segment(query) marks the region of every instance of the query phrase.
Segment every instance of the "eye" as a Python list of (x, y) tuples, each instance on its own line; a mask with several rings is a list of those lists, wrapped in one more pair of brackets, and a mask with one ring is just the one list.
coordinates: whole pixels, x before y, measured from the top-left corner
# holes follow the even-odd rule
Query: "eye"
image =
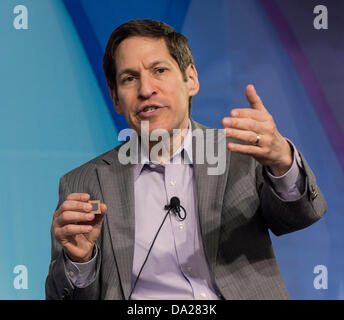
[(156, 73), (161, 74), (165, 72), (166, 70), (166, 68), (164, 68), (160, 67), (162, 68), (157, 68), (156, 71)]
[(122, 79), (122, 83), (131, 82), (135, 79), (134, 76), (127, 76), (129, 77), (124, 77), (126, 78)]

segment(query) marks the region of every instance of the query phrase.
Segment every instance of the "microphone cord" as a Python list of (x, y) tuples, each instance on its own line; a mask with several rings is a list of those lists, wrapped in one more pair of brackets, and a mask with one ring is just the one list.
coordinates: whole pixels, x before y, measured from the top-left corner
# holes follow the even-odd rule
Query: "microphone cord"
[[(176, 211), (178, 216), (181, 221), (185, 220), (186, 216), (186, 212), (185, 208), (180, 205), (180, 199), (176, 197), (172, 197), (169, 205), (165, 205), (165, 209), (168, 210), (164, 218), (157, 231), (143, 263), (141, 267), (132, 289), (129, 296), (128, 300), (131, 300), (131, 297), (134, 290), (138, 281), (143, 268), (147, 261), (150, 253), (157, 237), (168, 215), (173, 208)], [(180, 208), (184, 209), (183, 210), (184, 214), (183, 217), (180, 213)]]

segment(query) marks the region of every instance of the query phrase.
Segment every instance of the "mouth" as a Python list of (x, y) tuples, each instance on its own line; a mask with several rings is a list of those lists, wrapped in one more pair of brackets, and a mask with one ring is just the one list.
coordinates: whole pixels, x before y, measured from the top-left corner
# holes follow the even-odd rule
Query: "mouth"
[(159, 113), (162, 108), (163, 110), (163, 107), (155, 105), (148, 105), (150, 106), (141, 107), (139, 111), (138, 110), (137, 115), (141, 117), (146, 118), (150, 117)]

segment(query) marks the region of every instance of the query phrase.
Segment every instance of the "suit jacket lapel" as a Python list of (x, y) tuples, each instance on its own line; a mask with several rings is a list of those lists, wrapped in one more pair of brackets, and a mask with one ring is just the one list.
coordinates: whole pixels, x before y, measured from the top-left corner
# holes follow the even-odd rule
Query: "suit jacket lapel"
[(116, 150), (104, 156), (104, 163), (97, 168), (104, 201), (108, 208), (106, 215), (113, 249), (125, 298), (128, 299), (130, 293), (133, 263), (134, 246), (135, 230), (134, 231), (135, 223), (134, 192), (133, 169), (133, 165), (122, 165), (118, 160), (118, 152)]
[[(204, 248), (211, 270), (213, 271), (215, 265), (218, 248), (220, 230), (222, 206), (223, 202), (223, 197), (227, 181), (228, 171), (228, 160), (229, 162), (228, 152), (226, 152), (226, 168), (224, 173), (220, 175), (209, 175), (208, 170), (209, 166), (205, 155), (204, 160), (204, 164), (196, 164), (195, 152), (196, 144), (195, 138), (193, 138), (193, 153), (194, 173), (197, 191), (198, 201), (198, 207), (200, 224)], [(192, 120), (192, 129), (202, 129), (203, 131), (204, 137), (210, 139), (206, 135), (205, 127), (200, 125)], [(215, 141), (212, 142), (215, 144), (215, 152), (217, 152), (217, 134), (215, 134)], [(206, 149), (207, 144), (204, 138), (204, 154), (206, 155), (207, 150)]]

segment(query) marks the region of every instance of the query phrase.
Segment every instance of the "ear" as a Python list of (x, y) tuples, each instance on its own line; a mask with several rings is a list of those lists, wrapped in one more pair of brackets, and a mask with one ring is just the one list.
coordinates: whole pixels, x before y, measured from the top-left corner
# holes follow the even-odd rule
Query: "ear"
[(108, 86), (110, 96), (113, 102), (114, 108), (118, 114), (123, 114), (122, 108), (121, 107), (119, 103), (119, 101), (115, 93), (114, 89), (112, 89), (109, 87)]
[(189, 96), (194, 96), (198, 93), (199, 89), (199, 84), (197, 71), (194, 65), (192, 64), (191, 64), (187, 67), (186, 72), (187, 80), (188, 84)]

